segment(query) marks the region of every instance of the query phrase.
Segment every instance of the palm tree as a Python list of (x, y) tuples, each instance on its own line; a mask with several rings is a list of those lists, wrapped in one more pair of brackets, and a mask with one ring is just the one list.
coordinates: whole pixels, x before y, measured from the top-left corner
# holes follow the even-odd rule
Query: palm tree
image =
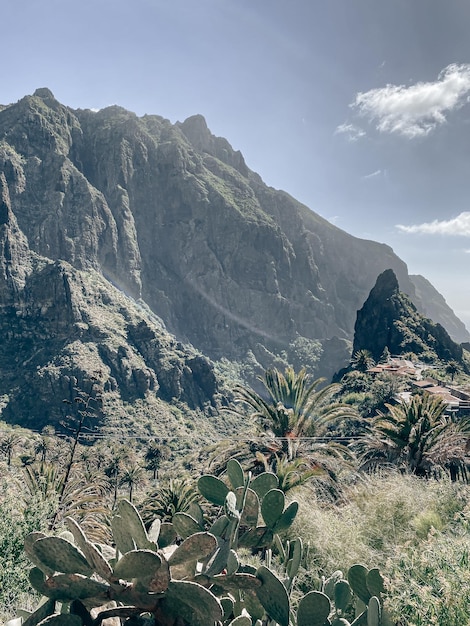
[(370, 432), (361, 442), (363, 468), (384, 464), (390, 464), (401, 467), (414, 474), (421, 476), (426, 476), (439, 469), (445, 469), (454, 472), (458, 469), (465, 470), (466, 462), (465, 448), (469, 435), (469, 426), (465, 421), (455, 422), (445, 412), (448, 406), (442, 398), (426, 395), (416, 395), (410, 400), (394, 406), (387, 404), (388, 413), (380, 413), (372, 420)]
[(459, 366), (457, 362), (452, 360), (446, 366), (445, 370), (446, 374), (447, 374), (451, 376), (451, 380), (453, 383), (455, 375), (459, 372)]
[(352, 354), (351, 364), (353, 368), (361, 372), (365, 372), (376, 364), (372, 356), (371, 352), (365, 349), (361, 349)]
[(310, 463), (306, 460), (301, 458), (297, 458), (290, 461), (284, 458), (280, 458), (276, 457), (276, 462), (272, 465), (266, 463), (265, 470), (275, 473), (279, 481), (279, 489), (285, 493), (308, 482), (314, 477), (324, 478), (324, 472), (320, 467)]
[(47, 459), (47, 455), (50, 453), (54, 446), (54, 442), (53, 437), (55, 434), (55, 430), (53, 426), (45, 426), (42, 430), (40, 439), (35, 443), (34, 450), (35, 455), (40, 455), (40, 459), (41, 463), (45, 463)]
[[(357, 413), (352, 407), (334, 402), (334, 396), (341, 388), (341, 384), (331, 384), (320, 388), (325, 379), (320, 378), (310, 383), (305, 368), (296, 374), (293, 368), (288, 367), (283, 374), (274, 368), (266, 370), (264, 378), (260, 377), (265, 389), (264, 398), (251, 389), (240, 385), (235, 386), (235, 393), (239, 402), (251, 410), (251, 417), (260, 425), (263, 430), (271, 434), (280, 448), (279, 453), (290, 461), (297, 457), (303, 439), (308, 438), (311, 445), (329, 452), (335, 448), (334, 444), (325, 440), (330, 426), (341, 419), (353, 418), (357, 419)], [(238, 415), (245, 415), (242, 408), (226, 409)]]
[(157, 444), (157, 442), (151, 442), (148, 447), (145, 453), (145, 461), (146, 463), (145, 468), (150, 471), (152, 471), (152, 474), (154, 481), (157, 477), (157, 472), (160, 467), (162, 460), (168, 458), (168, 450), (165, 446)]
[(143, 468), (139, 464), (135, 464), (126, 469), (125, 469), (120, 480), (120, 485), (126, 485), (129, 489), (129, 501), (132, 502), (133, 498), (134, 489), (141, 485), (145, 482), (145, 477)]
[(103, 505), (105, 493), (105, 482), (95, 475), (91, 480), (77, 467), (73, 468), (64, 487), (65, 476), (62, 469), (53, 463), (40, 463), (24, 467), (24, 483), (30, 494), (44, 502), (49, 503), (54, 510), (51, 514), (50, 526), (68, 516), (82, 520), (88, 535), (102, 541), (106, 533), (106, 529), (103, 521), (107, 512)]
[(21, 440), (20, 435), (12, 432), (7, 435), (1, 440), (0, 445), (0, 450), (6, 455), (8, 468), (11, 466), (12, 456), (14, 450), (17, 445)]
[(120, 483), (124, 462), (126, 459), (126, 454), (122, 448), (116, 447), (112, 449), (112, 454), (109, 458), (107, 463), (104, 468), (104, 473), (108, 480), (108, 483), (113, 492), (113, 509), (116, 504), (118, 495), (118, 490)]
[(187, 478), (182, 478), (178, 479), (170, 479), (167, 484), (159, 487), (150, 494), (143, 503), (142, 511), (145, 521), (153, 520), (157, 516), (163, 521), (171, 521), (174, 515), (179, 512), (190, 512), (194, 506), (198, 503), (200, 497), (193, 481)]

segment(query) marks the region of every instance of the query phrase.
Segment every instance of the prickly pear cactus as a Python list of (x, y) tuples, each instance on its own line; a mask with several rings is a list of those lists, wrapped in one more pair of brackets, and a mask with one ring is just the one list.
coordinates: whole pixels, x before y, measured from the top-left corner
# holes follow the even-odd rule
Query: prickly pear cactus
[[(88, 541), (78, 524), (70, 518), (66, 520), (70, 533), (68, 537), (45, 537), (36, 533), (27, 537), (26, 544), (35, 566), (30, 573), (31, 585), (49, 600), (25, 621), (26, 626), (34, 626), (40, 623), (56, 626), (87, 626), (93, 622), (90, 610), (113, 601), (117, 604), (116, 608), (102, 610), (96, 619), (99, 621), (107, 617), (118, 617), (135, 620), (139, 615), (153, 615), (153, 623), (168, 626), (183, 624), (190, 626), (205, 626), (219, 623), (223, 618), (223, 608), (217, 596), (209, 589), (197, 582), (196, 578), (214, 555), (219, 545), (214, 534), (202, 531), (190, 535), (179, 545), (162, 548), (158, 545), (160, 525), (152, 525), (151, 539), (138, 512), (130, 502), (121, 501), (112, 520), (113, 539), (116, 547), (114, 559), (106, 559), (103, 548)], [(69, 612), (62, 612), (68, 604)], [(63, 606), (59, 615), (59, 603)]]
[[(390, 620), (382, 605), (382, 595), (385, 591), (384, 579), (377, 568), (369, 570), (363, 565), (357, 564), (348, 569), (347, 580), (343, 578), (343, 572), (339, 570), (323, 581), (322, 590), (332, 603), (332, 608), (330, 619), (332, 626), (390, 626)], [(346, 614), (351, 613), (352, 607), (355, 607), (355, 618), (351, 623), (346, 618)]]
[[(202, 475), (198, 481), (198, 489), (202, 496), (212, 504), (224, 507), (227, 520), (225, 527), (221, 528), (223, 523), (218, 520), (217, 527), (210, 530), (225, 538), (231, 535), (231, 547), (243, 547), (253, 549), (265, 548), (272, 544), (276, 535), (289, 529), (293, 523), (298, 511), (298, 504), (295, 500), (286, 506), (284, 493), (278, 488), (278, 478), (274, 473), (264, 472), (252, 479), (250, 472), (245, 475), (239, 462), (234, 459), (229, 459), (226, 474), (228, 484), (221, 479), (210, 475)], [(236, 495), (234, 499), (232, 493)]]
[[(278, 489), (277, 476), (267, 472), (252, 479), (235, 460), (230, 460), (225, 480), (207, 475), (200, 477), (198, 484), (201, 494), (219, 510), (219, 516), (209, 526), (200, 509), (175, 514), (171, 523), (156, 520), (147, 530), (135, 506), (126, 500), (120, 502), (111, 520), (114, 549), (93, 543), (86, 537), (77, 521), (66, 518), (67, 530), (58, 537), (33, 532), (25, 538), (25, 550), (33, 564), (29, 577), (32, 586), (46, 598), (24, 622), (13, 620), (6, 626), (94, 626), (109, 618), (119, 618), (125, 626), (262, 626), (275, 623), (281, 626), (389, 626), (383, 606), (384, 581), (378, 570), (355, 564), (345, 577), (340, 570), (324, 581), (321, 591), (311, 591), (301, 598), (295, 613), (291, 600), (301, 563), (305, 561), (304, 546), (299, 538), (284, 543), (279, 534), (290, 527), (298, 511), (297, 501), (286, 505), (284, 493)], [(264, 563), (256, 568), (241, 561), (239, 547), (248, 548), (264, 558)], [(353, 623), (348, 622), (355, 599), (357, 612)]]

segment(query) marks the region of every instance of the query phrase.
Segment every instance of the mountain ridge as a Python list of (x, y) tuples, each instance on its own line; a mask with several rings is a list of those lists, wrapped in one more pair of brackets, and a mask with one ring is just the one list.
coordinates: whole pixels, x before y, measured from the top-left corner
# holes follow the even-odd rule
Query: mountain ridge
[[(67, 283), (77, 298), (78, 316), (84, 304), (79, 281), (90, 291), (90, 275), (98, 274), (109, 286), (109, 295), (103, 287), (101, 299), (114, 302), (116, 287), (133, 302), (142, 301), (181, 345), (190, 345), (194, 355), (201, 354), (213, 360), (252, 361), (258, 369), (276, 364), (307, 365), (313, 374), (330, 376), (350, 358), (356, 312), (362, 305), (380, 272), (392, 268), (402, 288), (418, 306), (422, 306), (404, 262), (387, 245), (356, 238), (331, 224), (285, 192), (266, 186), (259, 175), (249, 169), (240, 151), (234, 151), (226, 139), (213, 136), (201, 114), (175, 124), (157, 115), (138, 116), (116, 105), (97, 111), (73, 109), (59, 103), (48, 89), (43, 88), (13, 104), (0, 108), (0, 227), (3, 233), (0, 261), (0, 324), (6, 328), (13, 311), (32, 311), (30, 285), (43, 283), (46, 268), (62, 266), (63, 276), (76, 276)], [(181, 401), (191, 404), (195, 410), (211, 412), (218, 383), (202, 392), (199, 403), (193, 401), (195, 392), (180, 392)], [(52, 294), (49, 306), (58, 325), (68, 329), (70, 310), (60, 307), (60, 289), (56, 306)], [(187, 355), (181, 370), (188, 368), (188, 390), (195, 381), (200, 363)], [(160, 365), (137, 349), (144, 363), (158, 381)], [(129, 397), (128, 381), (123, 376), (116, 388), (123, 398)], [(132, 337), (123, 333), (123, 350), (133, 354)], [(151, 385), (141, 389), (141, 398), (159, 395)], [(207, 359), (206, 382), (214, 375)], [(18, 419), (19, 402), (11, 415), (11, 419)], [(3, 348), (8, 354), (14, 350), (14, 343)], [(105, 363), (109, 377), (118, 378)], [(36, 297), (41, 301), (41, 287), (36, 287)], [(0, 392), (9, 395), (5, 383)]]

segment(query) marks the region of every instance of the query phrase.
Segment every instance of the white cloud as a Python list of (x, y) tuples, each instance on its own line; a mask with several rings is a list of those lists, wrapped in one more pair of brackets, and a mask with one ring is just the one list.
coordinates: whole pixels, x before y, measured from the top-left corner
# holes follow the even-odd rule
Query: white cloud
[(403, 232), (413, 234), (417, 233), (422, 234), (431, 234), (452, 235), (470, 237), (470, 212), (462, 212), (457, 216), (449, 220), (434, 220), (431, 222), (408, 226), (399, 224), (395, 226)]
[(376, 127), (380, 132), (395, 133), (411, 138), (427, 135), (439, 125), (446, 121), (445, 113), (449, 112), (464, 105), (467, 101), (466, 95), (470, 92), (470, 64), (451, 64), (441, 71), (436, 81), (432, 82), (421, 82), (408, 86), (390, 84), (384, 87), (357, 94), (355, 100), (350, 106), (355, 109), (364, 117), (376, 123)]
[(344, 123), (344, 124), (339, 125), (336, 129), (334, 134), (346, 134), (349, 141), (355, 141), (366, 134), (363, 129), (353, 124)]

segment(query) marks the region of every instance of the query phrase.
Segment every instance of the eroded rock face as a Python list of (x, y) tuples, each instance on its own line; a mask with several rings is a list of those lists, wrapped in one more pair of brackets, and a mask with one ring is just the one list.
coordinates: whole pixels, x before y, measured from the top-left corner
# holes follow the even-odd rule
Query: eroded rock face
[[(290, 362), (308, 359), (316, 374), (329, 376), (348, 361), (356, 312), (362, 306), (379, 272), (392, 267), (402, 290), (416, 298), (405, 265), (388, 246), (355, 238), (337, 228), (284, 193), (267, 187), (225, 139), (212, 136), (203, 117), (198, 115), (175, 125), (156, 115), (140, 117), (116, 105), (99, 111), (73, 110), (59, 103), (48, 89), (41, 89), (0, 111), (0, 327), (11, 342), (4, 343), (0, 366), (7, 368), (6, 380), (17, 381), (21, 362), (36, 370), (26, 375), (31, 390), (44, 402), (39, 380), (47, 380), (55, 398), (66, 392), (87, 360), (107, 372), (106, 388), (127, 403), (149, 395), (166, 401), (176, 398), (192, 407), (213, 407), (218, 386), (209, 358), (244, 359), (249, 352), (265, 367), (281, 356)], [(16, 420), (22, 406), (33, 415), (36, 400), (27, 398), (27, 388), (9, 403), (11, 418)], [(185, 348), (174, 339), (162, 339), (162, 324), (153, 325), (152, 316), (158, 316), (179, 341), (195, 346), (206, 358)], [(145, 315), (136, 313), (134, 301), (145, 302)], [(1, 392), (7, 394), (13, 383), (4, 382)]]
[(145, 404), (149, 399), (183, 403), (190, 409), (210, 413), (219, 403), (219, 390), (212, 364), (189, 348), (181, 345), (162, 326), (155, 323), (133, 303), (93, 270), (86, 272), (75, 269), (65, 262), (43, 260), (42, 267), (31, 273), (13, 305), (0, 307), (0, 330), (3, 340), (0, 346), (1, 393), (10, 396), (1, 418), (37, 429), (49, 423), (59, 425), (64, 416), (64, 400), (73, 400), (77, 389), (87, 389), (90, 380), (98, 377), (104, 401), (102, 420), (105, 425), (110, 418), (126, 420), (126, 406), (138, 401)]
[(418, 313), (417, 309), (406, 295), (400, 292), (398, 281), (393, 271), (389, 268), (379, 276), (364, 305), (357, 313), (353, 349), (353, 353), (359, 350), (368, 350), (376, 361), (380, 358), (386, 346), (390, 353), (396, 355), (412, 353), (419, 357), (429, 359), (434, 358), (461, 361), (462, 357), (462, 347), (453, 341), (443, 327)]

